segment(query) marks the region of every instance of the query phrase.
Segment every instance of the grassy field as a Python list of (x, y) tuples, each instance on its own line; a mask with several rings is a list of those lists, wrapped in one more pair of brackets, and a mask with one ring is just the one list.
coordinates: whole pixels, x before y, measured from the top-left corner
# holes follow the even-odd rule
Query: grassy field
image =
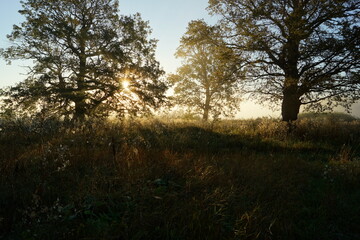
[(0, 239), (195, 239), (250, 239), (353, 240), (360, 239), (360, 121), (335, 115), (320, 116), (304, 115), (289, 134), (287, 124), (272, 119), (232, 120), (204, 124), (200, 122), (169, 120), (93, 121), (80, 124), (65, 124), (55, 120), (1, 120), (0, 125)]

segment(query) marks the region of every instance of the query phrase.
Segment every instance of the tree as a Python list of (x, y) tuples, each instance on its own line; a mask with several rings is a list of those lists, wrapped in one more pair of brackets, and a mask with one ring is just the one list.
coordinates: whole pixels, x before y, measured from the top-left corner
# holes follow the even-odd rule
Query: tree
[(320, 107), (324, 109), (323, 103), (327, 101), (329, 109), (339, 104), (347, 107), (359, 98), (359, 91), (360, 81), (353, 76), (359, 69), (359, 37), (360, 0), (276, 0), (272, 1), (260, 0), (209, 0), (209, 8), (212, 14), (218, 14), (222, 16), (221, 23), (225, 37), (234, 51), (240, 50), (242, 54), (248, 52), (248, 73), (246, 83), (250, 91), (262, 94), (261, 100), (282, 101), (282, 120), (287, 121), (296, 120), (301, 105), (308, 104), (309, 107)]
[(215, 117), (221, 114), (228, 115), (232, 113), (237, 109), (239, 100), (239, 90), (237, 82), (238, 65), (235, 61), (235, 56), (233, 52), (230, 48), (226, 47), (224, 42), (217, 36), (216, 28), (208, 26), (203, 20), (197, 20), (189, 23), (187, 31), (181, 39), (180, 44), (176, 53), (176, 57), (184, 59), (182, 65), (177, 71), (177, 74), (173, 74), (169, 76), (170, 83), (175, 84), (174, 93), (174, 97), (179, 105), (183, 105), (198, 112), (202, 112), (202, 116), (203, 120), (207, 121), (211, 115)]
[(14, 25), (12, 33), (7, 38), (14, 44), (6, 49), (2, 49), (1, 54), (8, 61), (18, 59), (33, 60), (27, 79), (6, 91), (4, 95), (8, 105), (14, 104), (26, 110), (33, 109), (37, 110), (41, 109), (50, 113), (81, 119), (92, 114), (105, 115), (126, 110), (135, 112), (157, 106), (163, 101), (166, 84), (160, 78), (163, 73), (154, 57), (156, 40), (148, 39), (150, 29), (147, 22), (142, 21), (139, 14), (128, 16), (118, 16), (118, 0), (27, 0), (22, 2), (22, 8), (19, 12), (25, 17), (25, 21), (20, 25)]

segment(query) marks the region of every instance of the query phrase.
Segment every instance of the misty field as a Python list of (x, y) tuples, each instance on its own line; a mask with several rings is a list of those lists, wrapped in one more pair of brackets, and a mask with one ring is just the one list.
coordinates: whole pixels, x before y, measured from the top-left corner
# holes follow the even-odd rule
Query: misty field
[(237, 120), (225, 120), (206, 124), (199, 121), (167, 120), (88, 121), (77, 124), (64, 123), (54, 119), (4, 120), (0, 123), (0, 239), (266, 239), (314, 239), (341, 240), (360, 239), (360, 121), (343, 115), (303, 115), (289, 134), (287, 124), (275, 119)]

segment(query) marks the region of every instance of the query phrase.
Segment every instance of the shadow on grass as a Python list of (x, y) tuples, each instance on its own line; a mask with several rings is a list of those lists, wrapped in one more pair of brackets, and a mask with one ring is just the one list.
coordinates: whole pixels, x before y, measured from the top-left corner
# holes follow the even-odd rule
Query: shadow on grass
[[(44, 125), (52, 127), (35, 127), (31, 124), (21, 128), (6, 128), (0, 134), (1, 145), (0, 150), (0, 238), (5, 239), (303, 239), (359, 239), (360, 164), (356, 161), (329, 161), (343, 145), (340, 140), (333, 142), (312, 141), (308, 136), (306, 141), (297, 136), (271, 135), (255, 131), (239, 130), (237, 125), (228, 131), (214, 127), (185, 124), (175, 124), (130, 122), (117, 124), (109, 123), (91, 123), (87, 125), (70, 127), (53, 124)], [(348, 152), (343, 147), (343, 156)]]

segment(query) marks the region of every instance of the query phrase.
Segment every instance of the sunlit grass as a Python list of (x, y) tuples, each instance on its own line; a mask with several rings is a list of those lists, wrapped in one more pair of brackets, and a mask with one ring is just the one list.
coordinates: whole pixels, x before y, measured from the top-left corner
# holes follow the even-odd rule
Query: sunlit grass
[(220, 121), (206, 124), (202, 122), (171, 120), (166, 121), (162, 120), (92, 121), (75, 125), (66, 125), (55, 120), (30, 119), (19, 121), (2, 121), (2, 130), (0, 134), (0, 238), (7, 239), (257, 239), (355, 239), (359, 236), (360, 210), (360, 163), (360, 125), (358, 121), (329, 123), (308, 119), (299, 121), (295, 130), (289, 134), (284, 124), (276, 120), (270, 119)]

